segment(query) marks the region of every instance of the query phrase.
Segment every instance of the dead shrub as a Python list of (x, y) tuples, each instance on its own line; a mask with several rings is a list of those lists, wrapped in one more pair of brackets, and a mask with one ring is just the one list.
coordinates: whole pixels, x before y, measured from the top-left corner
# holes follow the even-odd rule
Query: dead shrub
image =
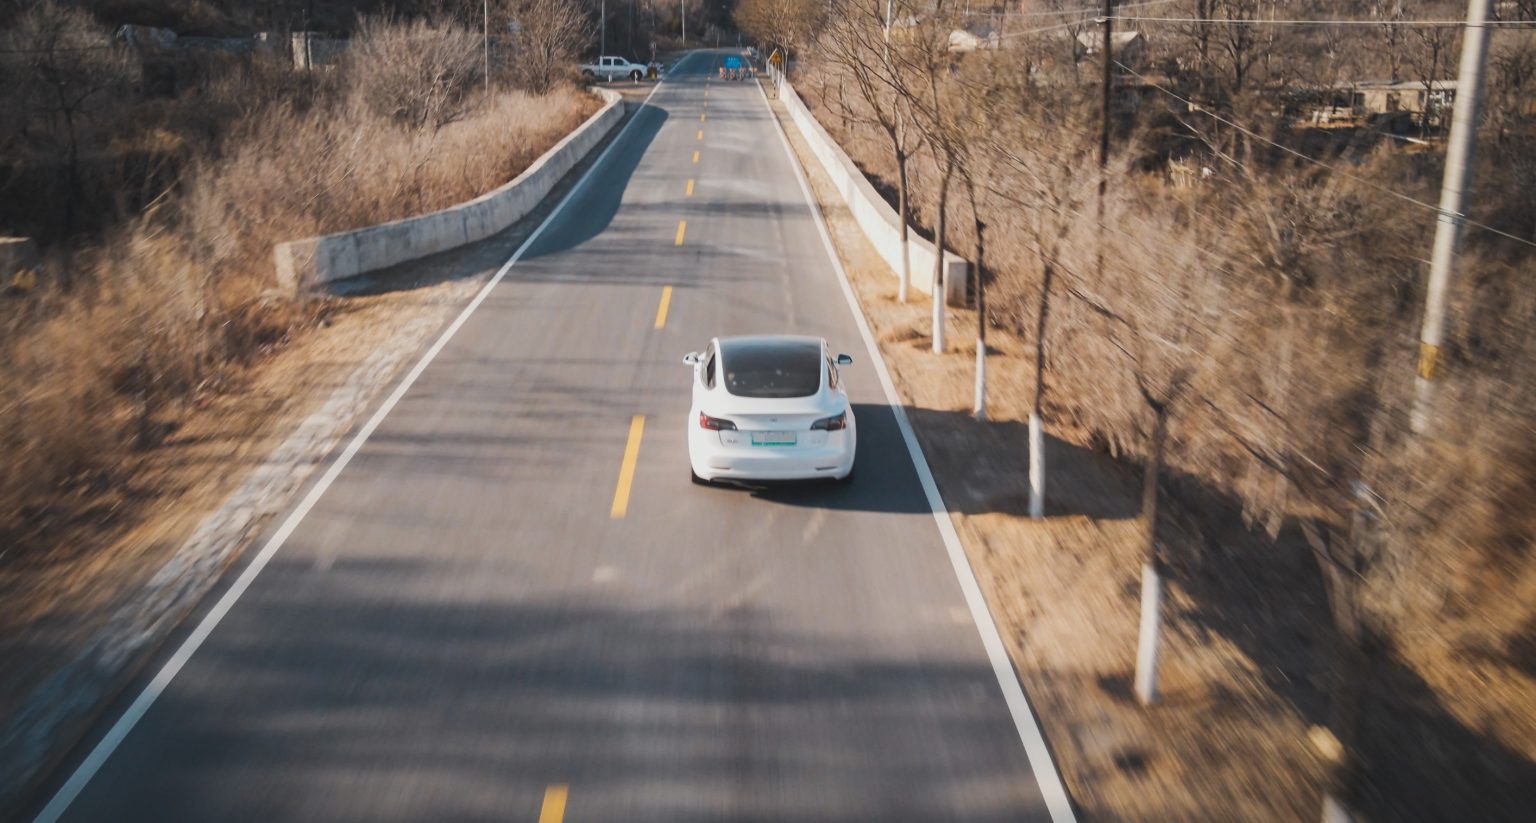
[(480, 36), (447, 20), (437, 21), (418, 19), (403, 23), (387, 17), (362, 17), (347, 56), (347, 68), (353, 92), (375, 115), (393, 120), (413, 130), (438, 129), (468, 115), (474, 105), (473, 96), (480, 80)]
[[(182, 154), (175, 184), (161, 192), (150, 208), (86, 247), (52, 249), (37, 293), (6, 303), (0, 336), (0, 459), (0, 543), (27, 549), (48, 545), (48, 529), (78, 513), (78, 489), (125, 472), (132, 449), (152, 445), (175, 425), (190, 398), (219, 389), (238, 366), (252, 362), (312, 316), (315, 306), (276, 292), (271, 254), (277, 242), (384, 222), (462, 202), (507, 182), (595, 110), (597, 101), (566, 85), (542, 95), (509, 91), (489, 101), (465, 96), (464, 61), (450, 55), (466, 44), (463, 30), (365, 20), (364, 52), (333, 77), (295, 83), (278, 65), (256, 62), (224, 76), (196, 100), (158, 101), (147, 106), (161, 139)], [(380, 103), (392, 75), (387, 57), (418, 34), (435, 43), (430, 80), (393, 89), (396, 104)]]

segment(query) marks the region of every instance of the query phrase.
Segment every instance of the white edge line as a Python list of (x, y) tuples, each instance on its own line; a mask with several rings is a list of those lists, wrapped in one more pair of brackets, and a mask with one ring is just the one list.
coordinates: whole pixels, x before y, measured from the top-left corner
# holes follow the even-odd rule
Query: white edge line
[[(639, 107), (636, 112), (560, 202), (519, 247), (426, 352), (348, 444), (322, 476), (183, 643), (101, 739), (36, 817), (36, 823), (52, 823), (60, 818), (257, 577), (397, 403), (507, 273), (573, 199), (586, 188), (592, 176), (639, 118)], [(640, 104), (643, 108), (660, 89), (666, 79), (660, 79)], [(689, 54), (674, 65), (674, 69), (693, 54)]]
[(791, 147), (784, 129), (759, 82), (758, 87), (810, 209), (827, 254), (838, 276), (841, 287), (872, 360), (918, 476), (973, 619), (1013, 720), (1053, 823), (1076, 823), (1070, 800), (985, 600), (942, 498), (841, 261), (833, 244), (820, 209), (798, 160)]

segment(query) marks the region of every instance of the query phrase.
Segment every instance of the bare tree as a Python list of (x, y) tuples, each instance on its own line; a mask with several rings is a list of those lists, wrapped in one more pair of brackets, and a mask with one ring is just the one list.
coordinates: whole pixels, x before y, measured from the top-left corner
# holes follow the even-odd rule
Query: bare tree
[[(1329, 687), (1332, 708), (1327, 728), (1312, 735), (1329, 768), (1325, 789), (1325, 821), (1348, 820), (1360, 767), (1355, 738), (1375, 631), (1363, 600), (1364, 583), (1385, 548), (1374, 522), (1381, 510), (1382, 453), (1387, 418), (1378, 381), (1394, 312), (1391, 281), (1341, 271), (1340, 260), (1361, 260), (1363, 239), (1391, 212), (1363, 209), (1348, 182), (1322, 177), (1316, 170), (1280, 168), (1269, 176), (1248, 175), (1231, 208), (1228, 311), (1220, 320), (1226, 330), (1224, 350), (1216, 357), (1229, 364), (1227, 379), (1210, 385), (1199, 424), (1225, 434), (1264, 470), (1235, 483), (1251, 516), (1264, 521), (1270, 536), (1278, 535), (1284, 521), (1298, 524), (1323, 574), (1334, 638)], [(1375, 245), (1393, 246), (1376, 233)]]
[(911, 78), (903, 87), (911, 91), (909, 100), (916, 127), (939, 168), (934, 241), (935, 253), (931, 284), (932, 312), (932, 352), (943, 353), (946, 348), (944, 323), (947, 285), (944, 281), (945, 248), (950, 186), (970, 135), (961, 121), (968, 113), (959, 98), (964, 93), (957, 83), (950, 82), (951, 58), (948, 48), (948, 36), (953, 23), (943, 0), (936, 0), (928, 16), (918, 24), (910, 27), (900, 49), (895, 50), (898, 71)]
[(1532, 119), (1525, 109), (1525, 103), (1536, 91), (1536, 42), (1529, 38), (1513, 40), (1506, 38), (1495, 42), (1495, 47), (1491, 55), (1486, 90), (1486, 111), (1485, 122), (1499, 144), (1510, 142), (1519, 121)]
[[(809, 43), (826, 20), (828, 5), (824, 0), (741, 0), (734, 9), (733, 18), (736, 25), (745, 35), (770, 48), (782, 48), (788, 54), (796, 54)], [(790, 62), (786, 60), (784, 64), (787, 71)]]
[(987, 420), (986, 336), (990, 318), (987, 301), (986, 226), (981, 208), (993, 206), (989, 181), (994, 172), (996, 152), (992, 143), (993, 129), (998, 120), (1006, 117), (1006, 106), (1001, 105), (1008, 86), (993, 81), (995, 65), (988, 54), (974, 55), (961, 66), (960, 77), (955, 85), (957, 99), (953, 102), (968, 115), (951, 119), (952, 142), (959, 150), (956, 156), (956, 172), (964, 186), (971, 222), (975, 296), (977, 319), (973, 414), (977, 420)]
[(1421, 136), (1426, 136), (1439, 117), (1440, 107), (1436, 84), (1444, 81), (1453, 70), (1452, 63), (1457, 31), (1454, 27), (1424, 26), (1412, 28), (1412, 41), (1414, 48), (1408, 49), (1406, 62), (1413, 68), (1417, 80), (1424, 86), (1424, 98), (1418, 120)]
[(1219, 0), (1221, 15), (1227, 22), (1220, 25), (1218, 44), (1224, 59), (1226, 96), (1237, 97), (1246, 90), (1256, 63), (1267, 53), (1255, 24), (1246, 21), (1255, 20), (1259, 14), (1260, 0)]
[(1166, 559), (1159, 527), (1161, 487), (1169, 442), (1178, 414), (1194, 400), (1199, 383), (1211, 362), (1210, 347), (1216, 330), (1210, 315), (1226, 304), (1225, 288), (1200, 244), (1169, 215), (1123, 209), (1110, 217), (1112, 223), (1126, 228), (1131, 236), (1161, 236), (1181, 242), (1159, 254), (1152, 272), (1146, 260), (1116, 246), (1106, 257), (1105, 276), (1090, 289), (1079, 279), (1067, 287), (1079, 314), (1096, 321), (1097, 333), (1079, 346), (1096, 360), (1113, 362), (1115, 352), (1122, 369), (1117, 392), (1131, 391), (1143, 422), (1138, 434), (1144, 459), (1140, 518), (1144, 532), (1141, 577), (1141, 617), (1134, 683), (1136, 694), (1143, 704), (1156, 703)]
[(1382, 56), (1388, 71), (1388, 79), (1395, 84), (1401, 78), (1406, 28), (1399, 24), (1408, 17), (1408, 13), (1405, 7), (1409, 0), (1371, 0), (1371, 16), (1384, 22), (1380, 28), (1381, 36), (1376, 52)]
[(591, 23), (574, 0), (511, 0), (507, 13), (516, 24), (513, 36), (513, 70), (520, 84), (536, 93), (545, 93), (562, 79), (571, 75), (572, 67), (591, 33)]
[[(1047, 385), (1047, 369), (1052, 343), (1048, 332), (1058, 275), (1064, 273), (1070, 244), (1075, 240), (1098, 249), (1103, 240), (1085, 237), (1083, 209), (1097, 182), (1079, 171), (1093, 160), (1094, 142), (1086, 127), (1086, 110), (1074, 104), (1071, 96), (1039, 87), (1028, 91), (1005, 86), (993, 92), (981, 110), (994, 113), (997, 122), (987, 124), (987, 151), (999, 160), (987, 190), (1000, 204), (1006, 204), (1040, 274), (1035, 295), (1015, 294), (1011, 302), (1021, 307), (1012, 322), (1016, 331), (1034, 344), (1034, 383), (1029, 423), (1029, 509), (1032, 519), (1043, 519), (1047, 483), (1043, 423)], [(1052, 141), (1030, 140), (1030, 134), (1055, 134)], [(1005, 290), (1000, 301), (1007, 307), (1009, 295)]]
[(860, 105), (855, 109), (846, 105), (846, 96), (842, 96), (845, 117), (874, 125), (886, 138), (897, 169), (897, 206), (901, 252), (898, 300), (905, 303), (910, 292), (911, 274), (908, 245), (910, 216), (909, 185), (909, 163), (917, 136), (912, 126), (911, 102), (913, 95), (906, 77), (891, 54), (893, 47), (886, 39), (884, 6), (876, 0), (832, 0), (829, 23), (820, 40), (823, 55), (840, 70), (840, 79), (851, 83)]
[(1194, 77), (1193, 87), (1201, 94), (1208, 96), (1211, 92), (1210, 85), (1213, 74), (1214, 56), (1217, 46), (1219, 24), (1212, 22), (1220, 0), (1192, 0), (1178, 8), (1189, 22), (1177, 24), (1172, 28), (1179, 38), (1188, 43), (1188, 48), (1179, 50), (1183, 70)]
[(113, 42), (109, 31), (84, 10), (47, 0), (20, 14), (9, 28), (0, 33), (0, 46), (6, 53), (0, 59), (6, 59), (15, 76), (14, 98), (21, 103), (20, 117), (41, 119), (52, 146), (62, 146), (60, 234), (68, 234), (73, 230), (78, 189), (82, 131), (107, 106), (96, 103), (110, 99), (110, 92), (127, 88), (136, 72), (127, 52)]
[(437, 130), (466, 116), (477, 105), (473, 92), (480, 79), (481, 36), (448, 19), (401, 22), (386, 16), (361, 17), (355, 42), (348, 54), (348, 68), (357, 94), (373, 111), (417, 130)]

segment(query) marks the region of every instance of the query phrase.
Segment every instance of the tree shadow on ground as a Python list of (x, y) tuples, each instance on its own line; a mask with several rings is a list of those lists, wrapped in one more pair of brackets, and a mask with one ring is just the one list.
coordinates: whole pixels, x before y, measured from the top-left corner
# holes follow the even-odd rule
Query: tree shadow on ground
[[(1168, 616), (1170, 631), (1217, 635), (1246, 654), (1265, 686), (1311, 725), (1326, 725), (1331, 701), (1328, 685), (1334, 663), (1335, 630), (1323, 577), (1315, 556), (1296, 528), (1286, 528), (1274, 540), (1245, 522), (1240, 502), (1198, 477), (1168, 470), (1162, 484), (1159, 533), (1172, 584), (1186, 591), (1190, 607)], [(1365, 763), (1359, 805), (1372, 820), (1525, 820), (1536, 806), (1536, 762), (1458, 718), (1384, 637), (1371, 639), (1372, 661), (1360, 720), (1359, 753)], [(998, 512), (1027, 517), (1028, 430), (1020, 421), (977, 422), (968, 412), (905, 408), (936, 475), (945, 479), (940, 491), (949, 510), (969, 514)], [(1141, 464), (1047, 437), (1047, 517), (1136, 518), (1142, 474)], [(891, 476), (910, 472), (894, 419), (882, 420), (877, 407), (860, 408), (860, 471), (859, 484), (876, 475), (871, 493), (878, 495), (899, 487)], [(850, 490), (846, 499), (857, 507), (884, 510), (926, 510), (920, 488), (901, 498), (903, 505), (874, 504)], [(835, 506), (831, 498), (808, 492), (761, 493), (780, 502)], [(1100, 678), (1103, 690), (1131, 701), (1128, 676)], [(1242, 711), (1240, 699), (1215, 683), (1210, 696), (1230, 711)], [(1499, 654), (1515, 654), (1517, 643)]]
[[(959, 471), (946, 475), (989, 480), (988, 484), (948, 484), (939, 489), (946, 509), (965, 514), (999, 513), (1028, 516), (1028, 482), (1013, 479), (1027, 475), (1028, 427), (1015, 421), (977, 422), (970, 414), (904, 407), (903, 411), (914, 426), (930, 466), (947, 468), (951, 461), (959, 461)], [(854, 403), (858, 435), (854, 477), (846, 484), (741, 482), (724, 485), (745, 490), (766, 501), (804, 507), (928, 515), (931, 510), (890, 405)], [(1047, 509), (1047, 516), (1078, 514), (1099, 518), (1127, 518), (1136, 514), (1120, 498), (1104, 493), (1101, 483), (1121, 483), (1122, 477), (1106, 470), (1105, 457), (1048, 436), (1045, 448), (1060, 492), (1054, 491)], [(1009, 478), (1006, 484), (991, 483), (993, 478)]]
[[(1174, 472), (1163, 484), (1164, 505), (1159, 527), (1174, 584), (1187, 591), (1189, 607), (1169, 616), (1171, 630), (1217, 634), (1246, 654), (1264, 684), (1312, 725), (1328, 724), (1336, 631), (1319, 561), (1294, 526), (1285, 529), (1274, 540), (1245, 524), (1238, 501), (1197, 478)], [(1358, 730), (1362, 774), (1358, 802), (1367, 819), (1401, 821), (1526, 820), (1536, 804), (1536, 762), (1459, 719), (1384, 636), (1372, 632), (1365, 642), (1369, 659)], [(1124, 469), (1139, 475), (1140, 467)]]
[(957, 819), (987, 823), (1034, 818), (1036, 803), (1024, 758), (986, 659), (940, 652), (890, 654), (839, 633), (793, 630), (771, 609), (740, 605), (720, 613), (708, 603), (665, 603), (621, 591), (517, 594), (525, 570), (503, 563), (470, 586), (441, 558), (392, 557), (354, 546), (358, 553), (317, 574), (309, 557), (279, 557), (92, 782), (71, 810), (78, 818), (123, 817), (125, 809), (152, 809), (155, 820), (242, 820), (315, 818), (492, 820), (534, 815), (549, 783), (570, 784), (588, 819), (649, 821), (758, 820), (804, 821)]

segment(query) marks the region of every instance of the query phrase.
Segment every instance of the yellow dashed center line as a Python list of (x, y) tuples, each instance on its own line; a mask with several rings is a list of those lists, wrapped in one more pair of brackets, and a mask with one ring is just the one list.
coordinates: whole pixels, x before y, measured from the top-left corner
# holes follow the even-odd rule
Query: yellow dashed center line
[(673, 287), (669, 285), (664, 287), (657, 310), (654, 324), (654, 328), (659, 330), (664, 328), (668, 313)]
[(685, 196), (690, 197), (694, 195), (695, 179), (689, 179), (686, 186)]
[(700, 117), (700, 123), (705, 122), (706, 116), (705, 114), (701, 112)]
[(675, 246), (683, 246), (686, 229), (686, 220), (681, 220), (680, 219), (675, 238)]
[(698, 140), (702, 140), (704, 136), (704, 133), (702, 129), (697, 132), (697, 138)]
[[(610, 513), (611, 519), (623, 519), (626, 514), (645, 422), (643, 414), (633, 416)], [(559, 788), (559, 811), (563, 814), (565, 787), (550, 787), (551, 790)], [(550, 806), (551, 796), (547, 790), (545, 804), (546, 813)], [(541, 821), (547, 819), (541, 815)], [(551, 818), (558, 821), (559, 817)]]
[(700, 157), (700, 151), (693, 151), (692, 162), (695, 164), (699, 163)]
[(568, 787), (564, 785), (549, 785), (546, 790), (538, 821), (542, 823), (562, 823), (568, 795)]

